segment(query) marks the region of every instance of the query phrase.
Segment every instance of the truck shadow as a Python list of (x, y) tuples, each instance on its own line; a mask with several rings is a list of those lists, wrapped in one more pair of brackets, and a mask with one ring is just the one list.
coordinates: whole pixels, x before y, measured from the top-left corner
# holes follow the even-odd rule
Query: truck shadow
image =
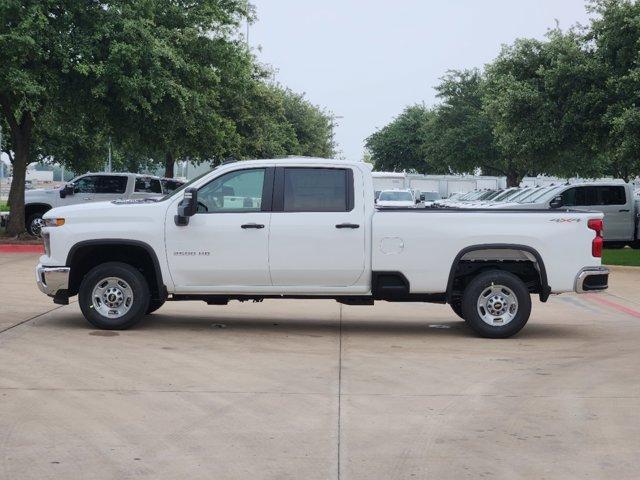
[[(158, 333), (176, 331), (190, 331), (202, 334), (228, 334), (237, 333), (275, 335), (297, 335), (315, 337), (323, 337), (336, 336), (341, 330), (343, 336), (425, 336), (437, 338), (467, 338), (490, 341), (479, 337), (461, 320), (448, 318), (432, 318), (428, 321), (381, 319), (349, 319), (341, 322), (337, 319), (319, 318), (311, 316), (304, 318), (281, 318), (274, 316), (247, 318), (219, 315), (175, 315), (159, 312), (145, 317), (138, 325), (125, 332), (141, 332)], [(576, 326), (531, 321), (514, 337), (503, 341), (532, 339), (584, 339), (589, 336), (583, 328)], [(96, 330), (79, 314), (74, 314), (48, 322), (47, 327), (51, 328)]]

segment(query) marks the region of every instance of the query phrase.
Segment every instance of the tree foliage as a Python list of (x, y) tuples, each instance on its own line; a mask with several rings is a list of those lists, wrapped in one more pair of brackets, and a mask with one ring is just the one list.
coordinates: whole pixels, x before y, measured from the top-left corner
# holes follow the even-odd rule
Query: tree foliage
[(246, 0), (110, 0), (99, 2), (80, 2), (69, 0), (1, 0), (0, 6), (0, 113), (10, 135), (4, 148), (11, 153), (14, 173), (9, 200), (12, 211), (7, 231), (14, 235), (24, 231), (24, 184), (26, 168), (30, 162), (43, 159), (54, 160), (80, 172), (101, 167), (106, 163), (107, 145), (111, 143), (116, 166), (134, 168), (152, 165), (165, 165), (167, 175), (172, 176), (174, 161), (180, 159), (217, 163), (229, 157), (242, 158), (293, 154), (330, 156), (334, 149), (332, 116), (305, 99), (268, 81), (268, 69), (258, 64), (239, 34), (240, 22), (253, 19), (252, 9)]
[(640, 64), (640, 2), (628, 0), (595, 0), (588, 5), (595, 18), (588, 27), (563, 32), (556, 28), (549, 31), (545, 40), (519, 39), (502, 49), (499, 55), (481, 71), (453, 71), (444, 76), (436, 89), (440, 103), (431, 109), (424, 108), (425, 116), (410, 128), (406, 129), (406, 111), (372, 136), (367, 145), (377, 166), (393, 169), (412, 169), (434, 173), (445, 171), (464, 173), (480, 169), (483, 173), (505, 175), (509, 185), (518, 185), (523, 176), (540, 174), (596, 176), (608, 174), (627, 180), (640, 174)]
[(408, 106), (404, 111), (389, 124), (367, 138), (365, 144), (370, 153), (376, 169), (391, 171), (413, 171), (419, 173), (426, 173), (430, 167), (437, 168), (438, 164), (430, 165), (424, 149), (424, 136), (429, 124), (433, 117), (433, 112), (424, 105)]

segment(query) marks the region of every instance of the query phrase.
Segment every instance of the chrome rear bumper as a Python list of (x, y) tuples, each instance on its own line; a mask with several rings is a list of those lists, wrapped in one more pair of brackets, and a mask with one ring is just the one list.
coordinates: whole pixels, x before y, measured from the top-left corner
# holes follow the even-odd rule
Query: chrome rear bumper
[(586, 267), (580, 271), (576, 278), (574, 290), (578, 293), (581, 293), (604, 290), (608, 288), (608, 278), (610, 271), (605, 267)]
[(68, 284), (70, 268), (68, 267), (46, 267), (38, 264), (36, 268), (36, 279), (38, 287), (42, 292), (49, 296), (54, 297), (59, 292), (68, 289)]

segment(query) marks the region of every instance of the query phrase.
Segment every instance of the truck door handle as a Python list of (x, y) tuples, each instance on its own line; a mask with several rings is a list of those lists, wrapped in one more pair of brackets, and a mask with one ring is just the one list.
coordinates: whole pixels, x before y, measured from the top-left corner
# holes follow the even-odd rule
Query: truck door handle
[(351, 229), (355, 229), (359, 228), (359, 225), (358, 224), (348, 223), (341, 223), (343, 224), (339, 224), (335, 225), (336, 228), (341, 229), (347, 228)]
[(244, 229), (260, 229), (264, 228), (264, 225), (263, 224), (251, 223), (247, 223), (249, 224), (245, 224), (241, 225), (241, 228)]
[(619, 212), (630, 212), (630, 210), (628, 209), (620, 209)]

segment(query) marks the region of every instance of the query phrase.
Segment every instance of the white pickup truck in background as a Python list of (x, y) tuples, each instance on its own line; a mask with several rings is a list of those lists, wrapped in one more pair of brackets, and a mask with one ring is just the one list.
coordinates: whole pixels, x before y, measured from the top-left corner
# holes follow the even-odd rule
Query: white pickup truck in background
[[(37, 189), (30, 189), (25, 192), (25, 222), (28, 233), (34, 236), (39, 236), (42, 225), (42, 217), (48, 210), (57, 207), (82, 203), (108, 201), (118, 199), (158, 198), (178, 188), (183, 182), (172, 179), (165, 179), (154, 176), (129, 173), (88, 173), (75, 178), (61, 188)], [(7, 218), (3, 218), (3, 224)], [(4, 215), (8, 217), (8, 212)]]
[(370, 165), (336, 160), (294, 158), (226, 163), (157, 201), (115, 201), (56, 208), (44, 214), (43, 240), (46, 248), (35, 271), (39, 288), (63, 305), (71, 296), (79, 295), (79, 306), (89, 322), (102, 329), (127, 329), (167, 301), (198, 300), (221, 306), (232, 300), (260, 300), (268, 298), (325, 298), (351, 305), (371, 305), (375, 300), (448, 303), (480, 336), (502, 338), (515, 334), (527, 323), (531, 308), (530, 294), (536, 294), (545, 302), (550, 294), (604, 290), (608, 284), (608, 270), (601, 266), (602, 214), (559, 209), (550, 211), (474, 211), (455, 209), (375, 209)]

